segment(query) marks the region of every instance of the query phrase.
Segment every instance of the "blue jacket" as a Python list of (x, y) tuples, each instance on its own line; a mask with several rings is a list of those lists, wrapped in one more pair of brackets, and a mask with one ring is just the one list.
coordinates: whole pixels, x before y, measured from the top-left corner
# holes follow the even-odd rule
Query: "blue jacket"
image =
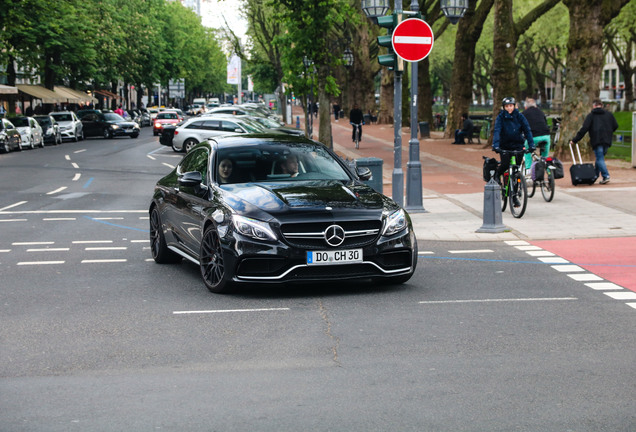
[(493, 149), (514, 150), (523, 150), (526, 139), (531, 151), (535, 148), (534, 142), (528, 121), (516, 108), (511, 114), (502, 109), (496, 118), (493, 135)]

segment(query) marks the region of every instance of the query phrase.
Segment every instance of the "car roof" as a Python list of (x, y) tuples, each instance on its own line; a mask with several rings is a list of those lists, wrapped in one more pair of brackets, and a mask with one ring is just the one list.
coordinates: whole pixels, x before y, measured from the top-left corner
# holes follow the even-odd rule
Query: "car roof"
[(236, 147), (269, 143), (270, 144), (312, 144), (320, 146), (325, 146), (321, 143), (302, 136), (283, 134), (257, 133), (259, 134), (252, 134), (224, 135), (222, 136), (209, 138), (208, 141), (213, 142), (219, 147)]

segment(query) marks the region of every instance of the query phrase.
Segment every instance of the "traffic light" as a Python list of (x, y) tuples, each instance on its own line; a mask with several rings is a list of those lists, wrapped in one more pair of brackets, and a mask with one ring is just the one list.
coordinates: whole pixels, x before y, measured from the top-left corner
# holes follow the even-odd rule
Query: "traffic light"
[(378, 56), (378, 61), (381, 65), (386, 66), (391, 70), (403, 71), (403, 60), (396, 55), (392, 47), (392, 35), (395, 28), (401, 20), (401, 15), (395, 12), (390, 15), (377, 17), (379, 27), (387, 28), (387, 35), (378, 37), (377, 39), (378, 45), (387, 47), (388, 53)]

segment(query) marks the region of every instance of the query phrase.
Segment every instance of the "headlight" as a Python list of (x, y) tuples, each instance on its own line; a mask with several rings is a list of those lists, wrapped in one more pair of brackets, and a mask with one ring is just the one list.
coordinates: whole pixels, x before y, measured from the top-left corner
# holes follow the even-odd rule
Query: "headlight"
[(390, 215), (385, 219), (385, 223), (383, 231), (383, 236), (390, 236), (404, 230), (407, 226), (406, 216), (403, 209), (399, 209), (401, 210), (396, 211)]
[(117, 125), (111, 125), (111, 127), (114, 131), (115, 130), (119, 129), (119, 126)]
[(233, 215), (233, 223), (237, 232), (243, 235), (259, 240), (277, 240), (276, 236), (267, 223), (250, 218), (242, 217), (243, 216)]

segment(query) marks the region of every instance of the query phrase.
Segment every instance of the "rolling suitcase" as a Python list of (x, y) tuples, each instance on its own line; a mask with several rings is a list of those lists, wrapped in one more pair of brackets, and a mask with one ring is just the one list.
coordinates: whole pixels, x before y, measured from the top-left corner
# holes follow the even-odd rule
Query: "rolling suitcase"
[(571, 180), (573, 185), (576, 186), (580, 184), (587, 184), (589, 185), (594, 184), (598, 177), (595, 170), (594, 164), (590, 163), (583, 164), (578, 143), (576, 145), (577, 151), (579, 158), (579, 162), (577, 165), (576, 160), (571, 143), (569, 145), (573, 161), (573, 164), (570, 168)]

